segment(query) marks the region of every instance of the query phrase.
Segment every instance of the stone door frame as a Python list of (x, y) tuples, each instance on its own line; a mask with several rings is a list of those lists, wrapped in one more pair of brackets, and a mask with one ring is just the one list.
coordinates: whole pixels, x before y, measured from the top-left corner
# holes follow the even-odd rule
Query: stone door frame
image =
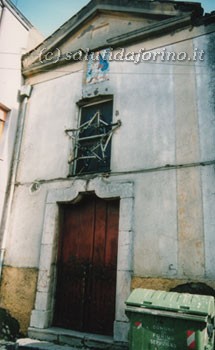
[(31, 314), (30, 328), (44, 329), (52, 327), (54, 300), (54, 296), (56, 281), (56, 272), (57, 252), (59, 228), (59, 205), (62, 204), (75, 202), (80, 199), (81, 194), (89, 192), (93, 192), (102, 199), (115, 198), (120, 198), (119, 225), (117, 271), (116, 296), (116, 308), (114, 326), (114, 341), (127, 341), (128, 320), (125, 314), (125, 301), (130, 294), (131, 278), (133, 267), (133, 216), (134, 198), (133, 183), (129, 182), (121, 182), (106, 180), (99, 178), (90, 181), (84, 180), (73, 180), (71, 187), (49, 190), (46, 199), (44, 221), (40, 251), (39, 270), (36, 295), (35, 307)]

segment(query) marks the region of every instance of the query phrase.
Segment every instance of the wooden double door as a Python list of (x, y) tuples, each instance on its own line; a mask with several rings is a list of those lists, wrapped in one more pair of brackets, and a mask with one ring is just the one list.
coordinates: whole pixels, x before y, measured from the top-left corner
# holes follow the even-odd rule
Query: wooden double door
[(118, 226), (119, 220), (119, 200), (104, 200), (99, 198), (94, 195), (86, 195), (79, 203), (61, 206), (61, 224), (58, 255), (57, 270), (57, 279), (55, 305), (53, 325), (74, 330), (98, 334), (113, 335), (113, 324), (115, 316), (115, 306), (116, 284), (117, 260)]

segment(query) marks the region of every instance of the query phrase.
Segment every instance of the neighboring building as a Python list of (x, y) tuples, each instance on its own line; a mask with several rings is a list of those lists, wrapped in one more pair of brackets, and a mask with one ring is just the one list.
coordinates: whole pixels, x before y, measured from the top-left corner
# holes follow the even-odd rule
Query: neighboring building
[[(10, 178), (14, 146), (16, 135), (19, 111), (20, 101), (23, 95), (18, 93), (23, 83), (23, 79), (21, 71), (21, 58), (22, 54), (30, 50), (43, 40), (42, 36), (9, 0), (0, 0), (0, 67), (1, 71), (0, 78), (0, 217), (1, 229), (4, 227), (5, 223), (4, 209), (6, 205), (6, 197), (8, 182)], [(4, 251), (2, 239), (2, 233), (0, 236), (1, 249), (0, 254), (0, 261), (2, 261)]]
[(169, 1), (93, 0), (35, 49), (24, 55), (22, 59), (26, 90), (32, 88), (27, 110), (22, 114), (22, 137), (12, 204), (6, 225), (5, 254), (1, 287), (1, 306), (9, 310), (20, 323), (23, 331), (29, 330), (29, 336), (59, 340), (62, 329), (114, 336), (115, 341), (126, 342), (128, 326), (124, 303), (132, 288), (139, 287), (168, 290), (188, 282), (201, 282), (215, 289), (214, 220), (213, 209), (215, 205), (214, 187), (215, 183), (214, 164), (215, 137), (214, 108), (214, 43), (215, 15), (203, 16), (201, 4)]

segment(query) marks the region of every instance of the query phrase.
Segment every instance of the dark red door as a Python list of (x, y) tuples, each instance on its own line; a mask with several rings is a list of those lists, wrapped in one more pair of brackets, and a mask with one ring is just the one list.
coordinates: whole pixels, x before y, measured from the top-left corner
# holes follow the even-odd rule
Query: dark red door
[(66, 205), (62, 207), (62, 219), (57, 269), (57, 278), (56, 297), (54, 317), (54, 326), (62, 327), (80, 331), (108, 335), (112, 335), (115, 312), (116, 276), (118, 231), (119, 213), (119, 200), (104, 200), (92, 195), (84, 197), (82, 201), (76, 204)]

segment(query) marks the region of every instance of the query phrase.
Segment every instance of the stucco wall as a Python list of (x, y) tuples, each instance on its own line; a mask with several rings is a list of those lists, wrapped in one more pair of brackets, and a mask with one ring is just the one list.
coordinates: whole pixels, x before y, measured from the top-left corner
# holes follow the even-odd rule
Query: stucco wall
[[(27, 45), (28, 35), (28, 29), (24, 27), (10, 11), (6, 8), (4, 8), (1, 24), (0, 33), (0, 39), (1, 51), (5, 53), (4, 55), (1, 55), (1, 68), (3, 68), (1, 74), (0, 84), (1, 94), (1, 102), (9, 108), (18, 108), (17, 92), (21, 85), (22, 81), (21, 68), (21, 64), (20, 60), (24, 50)], [(13, 84), (10, 84), (12, 80)]]
[[(141, 174), (129, 175), (129, 179), (135, 182), (136, 193), (135, 200), (135, 225), (136, 229), (135, 240), (134, 269), (137, 274), (156, 275), (172, 275), (174, 270), (168, 271), (170, 265), (174, 267), (177, 276), (204, 276), (205, 272), (203, 217), (202, 206), (202, 174), (206, 171), (199, 167), (171, 170), (157, 171), (158, 167), (177, 164), (181, 165), (210, 160), (203, 151), (206, 146), (199, 125), (199, 119), (203, 116), (198, 114), (196, 100), (195, 66), (186, 62), (178, 64), (145, 62), (136, 65), (131, 62), (111, 62), (110, 80), (108, 84), (108, 93), (114, 94), (114, 107), (113, 120), (122, 120), (122, 125), (113, 137), (112, 146), (111, 168), (113, 172), (135, 171), (143, 170)], [(82, 97), (82, 82), (84, 71), (84, 66), (83, 71), (75, 72), (66, 76), (35, 85), (29, 103), (23, 139), (17, 180), (20, 185), (17, 193), (37, 180), (43, 181), (66, 178), (69, 173), (68, 157), (72, 146), (71, 139), (64, 133), (64, 129), (75, 127), (78, 117), (78, 108), (76, 104)], [(167, 50), (192, 52), (193, 46), (192, 40), (169, 47)], [(13, 221), (13, 227), (19, 226), (21, 205), (15, 206), (18, 218)], [(193, 262), (189, 262), (188, 247), (192, 247)], [(210, 124), (204, 126), (204, 133), (212, 133)], [(42, 217), (40, 213), (36, 219), (38, 223), (37, 227), (41, 227)], [(141, 45), (135, 45), (130, 50), (138, 51)], [(171, 250), (167, 252), (166, 247), (169, 242)], [(32, 200), (28, 193), (27, 203)], [(151, 168), (150, 174), (144, 171)], [(153, 245), (158, 238), (158, 245)], [(209, 153), (212, 146), (210, 142)], [(21, 201), (25, 203), (24, 196)]]
[(31, 269), (17, 268), (9, 267), (5, 266), (1, 282), (1, 290), (0, 307), (4, 309), (9, 310), (11, 314), (19, 323), (20, 327), (20, 331), (22, 334), (26, 334), (30, 319), (30, 313), (34, 305), (37, 277), (37, 269)]
[[(174, 288), (178, 286), (185, 285), (190, 282), (186, 279), (179, 279), (173, 278), (175, 279), (161, 278), (150, 278), (138, 277), (134, 277), (132, 280), (131, 287), (132, 289), (139, 288), (143, 288), (156, 290), (160, 290), (169, 291)], [(213, 289), (215, 288), (215, 282), (212, 280), (208, 280), (206, 285)], [(197, 286), (203, 282), (200, 281), (195, 279), (191, 282)]]
[(0, 173), (1, 177), (0, 190), (0, 222), (1, 222), (5, 198), (6, 189), (8, 178), (10, 174), (10, 169), (17, 124), (19, 104), (18, 97), (18, 91), (22, 83), (21, 68), (21, 64), (20, 60), (23, 49), (27, 46), (28, 31), (13, 15), (6, 7), (2, 11), (1, 25), (0, 30), (0, 45), (2, 53), (0, 57), (1, 74), (0, 79), (0, 88), (1, 94), (0, 99), (0, 103), (7, 107), (10, 111), (7, 116), (7, 119), (5, 125), (4, 133), (0, 141), (0, 158), (2, 159), (0, 162)]
[[(215, 33), (199, 38), (195, 40), (195, 45), (201, 46), (207, 53), (205, 61), (202, 68), (198, 65), (196, 65), (197, 98), (197, 104), (199, 119), (199, 130), (201, 149), (201, 159), (214, 160), (215, 148), (215, 119), (214, 121), (215, 110), (215, 55), (213, 47), (213, 43), (215, 39)], [(214, 230), (215, 227), (214, 222), (214, 216), (213, 209), (215, 206), (215, 197), (214, 193), (215, 179), (214, 165), (209, 166), (201, 169), (202, 193), (203, 204), (204, 226), (205, 250), (205, 273), (208, 278), (214, 278), (215, 257), (213, 253), (213, 249), (215, 241)]]
[[(42, 39), (42, 37), (35, 28), (30, 28), (20, 19), (18, 14), (16, 14), (11, 10), (9, 5), (3, 7), (1, 15), (0, 36), (0, 45), (1, 49), (0, 62), (1, 69), (0, 82), (0, 103), (9, 110), (5, 124), (4, 131), (0, 141), (0, 175), (1, 179), (0, 186), (0, 223), (3, 223), (4, 218), (2, 218), (5, 202), (8, 181), (11, 174), (11, 165), (16, 134), (19, 112), (19, 91), (24, 81), (21, 72), (21, 56), (25, 51), (27, 47), (29, 48), (39, 43)], [(0, 243), (2, 237), (0, 232)]]
[[(7, 187), (9, 179), (11, 175), (11, 167), (16, 136), (19, 114), (19, 90), (24, 81), (21, 72), (21, 56), (26, 48), (37, 44), (42, 38), (33, 27), (31, 30), (19, 17), (20, 16), (11, 9), (8, 3), (1, 12), (0, 37), (0, 45), (1, 49), (0, 62), (1, 69), (0, 82), (0, 103), (8, 109), (8, 111), (3, 133), (0, 142), (0, 179), (0, 223), (1, 227), (0, 232), (0, 248), (6, 248), (2, 245), (3, 235), (3, 230), (5, 223), (6, 215), (3, 215), (5, 209), (6, 199), (9, 192)], [(37, 269), (18, 269), (14, 263), (13, 267), (9, 267), (5, 266), (1, 278), (0, 307), (10, 311), (12, 316), (17, 319), (21, 327), (21, 332), (26, 333), (30, 317), (30, 312), (34, 303), (37, 274)], [(4, 250), (0, 250), (0, 264), (2, 264), (2, 258)], [(11, 246), (18, 248), (15, 244), (20, 240), (16, 238)], [(22, 257), (26, 254), (22, 249)], [(32, 32), (30, 36), (28, 32)], [(35, 262), (34, 266), (38, 265)]]
[[(130, 181), (134, 183), (134, 215), (133, 219), (134, 237), (134, 249), (131, 253), (134, 277), (143, 277), (142, 286), (166, 289), (179, 283), (189, 280), (206, 282), (215, 279), (214, 258), (211, 246), (214, 241), (213, 234), (214, 180), (214, 165), (201, 166), (201, 162), (213, 161), (215, 125), (212, 120), (213, 112), (212, 95), (207, 93), (210, 89), (212, 69), (208, 60), (201, 64), (186, 62), (181, 63), (147, 62), (136, 64), (129, 62), (111, 62), (110, 80), (89, 88), (92, 96), (105, 91), (114, 97), (113, 120), (121, 119), (122, 125), (113, 136), (112, 145), (111, 168), (113, 173), (107, 181)], [(82, 84), (86, 69), (86, 64), (77, 63), (72, 66), (68, 66), (62, 77), (48, 76), (48, 81), (38, 82), (33, 86), (33, 92), (29, 100), (19, 163), (17, 182), (11, 216), (5, 261), (5, 265), (22, 268), (38, 268), (44, 215), (44, 208), (47, 191), (51, 189), (72, 187), (76, 179), (67, 179), (69, 172), (68, 157), (72, 148), (72, 140), (65, 134), (64, 129), (76, 127), (78, 118), (78, 108), (76, 104), (85, 93)], [(210, 52), (210, 35), (206, 41), (204, 36), (194, 41), (190, 40), (166, 47), (172, 51), (185, 51), (191, 53), (195, 46)], [(40, 183), (38, 191), (32, 191), (31, 187), (35, 181)], [(138, 51), (143, 45), (137, 44), (128, 49)], [(133, 287), (140, 283), (134, 279)], [(157, 45), (156, 39), (152, 44)]]

